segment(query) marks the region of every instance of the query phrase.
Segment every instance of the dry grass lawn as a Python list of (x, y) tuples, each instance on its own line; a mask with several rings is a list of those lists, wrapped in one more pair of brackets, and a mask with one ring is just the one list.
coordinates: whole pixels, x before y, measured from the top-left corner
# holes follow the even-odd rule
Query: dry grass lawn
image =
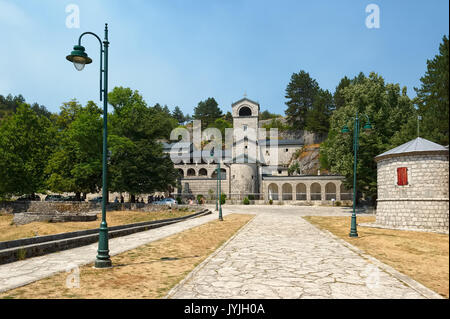
[[(308, 216), (305, 219), (321, 228), (325, 229), (364, 251), (384, 263), (407, 275), (427, 287), (435, 291), (444, 297), (449, 298), (449, 236), (444, 234), (381, 229), (377, 228), (357, 227), (359, 238), (351, 238), (348, 236), (350, 229), (350, 217), (330, 217)], [(357, 216), (357, 223), (375, 222), (375, 217), (361, 217)]]
[(66, 283), (71, 273), (60, 273), (19, 288), (14, 289), (0, 294), (0, 298), (28, 298), (32, 299), (45, 298), (86, 298), (93, 299), (118, 298), (122, 299), (129, 298), (161, 298), (190, 272), (250, 220), (254, 217), (250, 215), (231, 214), (224, 217), (224, 222), (216, 220), (140, 247), (112, 257), (114, 268), (101, 270), (93, 268), (93, 264), (87, 265), (80, 268), (80, 288), (67, 288)]
[[(101, 214), (99, 212), (97, 221), (85, 222), (66, 222), (62, 223), (36, 222), (24, 225), (13, 225), (13, 215), (9, 214), (0, 214), (0, 241), (6, 241), (45, 235), (49, 235), (67, 232), (99, 228), (101, 218)], [(107, 212), (106, 217), (108, 226), (114, 226), (149, 221), (180, 217), (192, 214), (193, 212), (174, 210), (170, 211), (153, 212), (131, 211), (113, 211)]]

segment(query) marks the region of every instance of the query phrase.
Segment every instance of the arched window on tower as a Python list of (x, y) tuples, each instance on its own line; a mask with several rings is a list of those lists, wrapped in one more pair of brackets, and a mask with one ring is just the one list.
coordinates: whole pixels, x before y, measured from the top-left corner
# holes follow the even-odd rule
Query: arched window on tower
[(250, 108), (245, 106), (241, 108), (240, 108), (239, 112), (239, 116), (252, 116), (252, 112)]

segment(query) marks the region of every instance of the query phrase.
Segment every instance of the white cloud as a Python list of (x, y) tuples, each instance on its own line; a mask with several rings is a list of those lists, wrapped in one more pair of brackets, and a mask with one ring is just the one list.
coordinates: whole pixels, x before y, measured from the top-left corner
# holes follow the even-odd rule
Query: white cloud
[(0, 25), (4, 25), (16, 27), (29, 27), (31, 24), (31, 19), (21, 8), (14, 4), (9, 1), (0, 0)]

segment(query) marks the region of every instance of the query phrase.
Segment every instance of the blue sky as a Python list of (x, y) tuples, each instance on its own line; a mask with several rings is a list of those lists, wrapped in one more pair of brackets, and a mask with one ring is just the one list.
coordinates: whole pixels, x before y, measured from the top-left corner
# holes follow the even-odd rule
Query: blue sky
[[(293, 72), (304, 70), (317, 80), (320, 86), (333, 92), (342, 76), (353, 77), (361, 71), (367, 74), (372, 71), (379, 73), (387, 81), (407, 86), (410, 97), (415, 95), (412, 87), (418, 87), (426, 69), (426, 60), (434, 57), (444, 34), (449, 34), (448, 0), (419, 1), (393, 0), (360, 1), (356, 0), (278, 1), (248, 0), (61, 0), (0, 0), (0, 94), (22, 94), (28, 102), (37, 102), (44, 105), (52, 112), (58, 111), (61, 103), (75, 98), (84, 104), (89, 99), (99, 103), (98, 67), (99, 49), (97, 40), (85, 37), (82, 44), (94, 62), (79, 73), (65, 59), (83, 31), (92, 31), (103, 37), (104, 22), (108, 22), (110, 33), (110, 57), (109, 88), (124, 86), (138, 90), (150, 105), (157, 103), (166, 104), (172, 109), (176, 104), (186, 113), (191, 114), (198, 102), (213, 96), (225, 112), (230, 110), (232, 102), (239, 100), (246, 92), (249, 98), (260, 102), (261, 108), (283, 114), (286, 107), (285, 89)], [(366, 28), (366, 6), (373, 3), (380, 7), (380, 29)], [(80, 7), (80, 29), (66, 27), (66, 7), (71, 3)]]

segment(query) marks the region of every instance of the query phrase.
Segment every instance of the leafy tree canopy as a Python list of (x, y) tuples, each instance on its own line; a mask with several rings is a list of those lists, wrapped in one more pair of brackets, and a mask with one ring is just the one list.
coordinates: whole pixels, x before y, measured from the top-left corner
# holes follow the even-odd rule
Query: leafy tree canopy
[[(353, 188), (353, 135), (356, 111), (358, 114), (361, 128), (367, 123), (367, 115), (373, 128), (370, 134), (361, 131), (359, 137), (358, 160), (357, 164), (358, 190), (372, 196), (376, 196), (376, 165), (374, 157), (389, 149), (391, 145), (391, 140), (396, 133), (414, 112), (413, 104), (407, 95), (405, 89), (401, 90), (398, 84), (386, 84), (381, 76), (372, 73), (367, 77), (359, 75), (356, 81), (354, 81), (341, 92), (346, 103), (333, 113), (330, 120), (330, 128), (327, 140), (321, 145), (320, 158), (322, 167), (346, 176), (345, 187)], [(351, 132), (347, 136), (343, 136), (341, 130), (346, 124)]]
[(0, 194), (7, 197), (13, 195), (31, 194), (45, 190), (45, 179), (44, 170), (51, 152), (55, 146), (56, 138), (55, 139), (56, 131), (51, 122), (46, 116), (38, 116), (34, 110), (27, 104), (21, 104), (16, 108), (15, 113), (5, 118), (0, 125)]
[(75, 103), (69, 108), (64, 104), (61, 108), (61, 112), (59, 116), (63, 119), (67, 119), (67, 113), (71, 114), (70, 119), (65, 130), (60, 131), (60, 141), (54, 151), (49, 160), (46, 170), (48, 175), (47, 184), (50, 190), (61, 193), (64, 192), (75, 192), (78, 197), (80, 193), (89, 193), (98, 191), (101, 187), (102, 167), (102, 135), (103, 121), (101, 117), (102, 111), (94, 102), (89, 101), (85, 108)]
[(169, 187), (175, 185), (177, 173), (172, 162), (168, 156), (163, 153), (162, 147), (157, 141), (161, 139), (168, 139), (172, 130), (178, 125), (178, 121), (172, 117), (167, 107), (162, 107), (158, 104), (150, 108), (139, 93), (128, 88), (116, 87), (108, 96), (115, 111), (109, 116), (110, 120), (109, 148), (111, 152), (110, 179), (111, 190), (119, 192), (128, 192), (132, 195), (153, 192), (157, 190), (164, 191)]

